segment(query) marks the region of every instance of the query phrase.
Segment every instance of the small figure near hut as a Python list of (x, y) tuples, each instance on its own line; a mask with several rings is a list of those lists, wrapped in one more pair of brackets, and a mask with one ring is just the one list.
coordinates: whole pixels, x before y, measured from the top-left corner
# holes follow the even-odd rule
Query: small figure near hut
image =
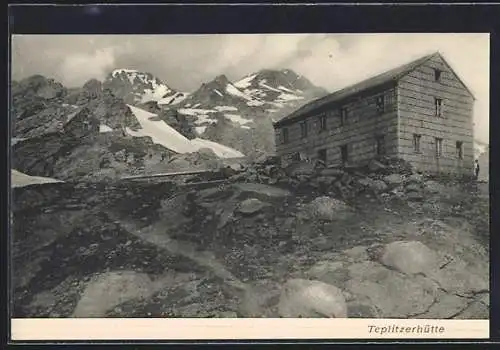
[(475, 160), (474, 169), (475, 179), (478, 180), (479, 176), (480, 168), (478, 159)]

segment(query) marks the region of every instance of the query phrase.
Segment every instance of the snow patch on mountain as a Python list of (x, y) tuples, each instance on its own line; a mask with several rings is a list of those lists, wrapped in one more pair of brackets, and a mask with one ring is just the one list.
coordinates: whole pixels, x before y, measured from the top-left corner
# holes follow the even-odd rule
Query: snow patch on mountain
[(14, 169), (11, 169), (11, 187), (15, 188), (18, 187), (22, 187), (36, 184), (53, 183), (61, 183), (62, 181), (51, 178), (46, 177), (32, 176), (28, 175)]
[(151, 137), (154, 143), (159, 144), (177, 153), (190, 153), (195, 152), (202, 148), (210, 148), (221, 158), (244, 157), (242, 153), (229, 147), (210, 141), (199, 138), (189, 140), (162, 120), (152, 119), (158, 115), (130, 105), (128, 106), (139, 122), (142, 128), (136, 131), (126, 128), (126, 132), (132, 136), (137, 137)]
[(125, 73), (138, 73), (138, 71), (137, 70), (129, 69), (119, 68), (121, 69), (116, 69), (110, 74), (114, 77), (115, 77), (120, 74)]
[(281, 93), (282, 91), (278, 89), (272, 87), (266, 84), (267, 82), (268, 81), (264, 79), (264, 80), (259, 81), (259, 86), (263, 87), (269, 90)]
[(200, 135), (201, 135), (206, 131), (207, 127), (208, 126), (197, 126), (196, 125), (195, 130), (199, 136)]
[(289, 89), (285, 87), (280, 85), (278, 88), (278, 89), (283, 90), (287, 92), (294, 93), (294, 91)]
[(289, 94), (283, 93), (278, 96), (279, 101), (280, 100), (287, 101), (301, 100), (305, 98), (304, 97), (295, 95), (293, 94)]
[(142, 97), (141, 103), (145, 103), (151, 101), (157, 101), (162, 100), (164, 96), (171, 92), (171, 91), (166, 85), (162, 84), (158, 85), (155, 81), (152, 82), (153, 88), (154, 89), (146, 89), (144, 90), (144, 94)]
[(235, 114), (224, 114), (225, 117), (235, 123), (242, 125), (244, 125), (252, 122), (252, 120), (244, 118), (239, 115)]
[(250, 101), (253, 99), (239, 90), (233, 85), (231, 84), (227, 84), (226, 89), (226, 91), (230, 94), (235, 96), (240, 97), (249, 101)]
[(236, 107), (232, 106), (215, 106), (214, 109), (220, 112), (233, 111), (237, 111), (238, 109)]
[(112, 132), (113, 130), (112, 128), (104, 124), (100, 124), (99, 127), (99, 132), (102, 133)]
[(252, 74), (252, 75), (247, 76), (235, 83), (234, 84), (235, 87), (242, 89), (244, 89), (251, 85), (252, 80), (257, 76), (256, 74)]
[(261, 106), (265, 104), (265, 102), (254, 100), (253, 101), (249, 101), (246, 103), (247, 105), (252, 107), (255, 106)]

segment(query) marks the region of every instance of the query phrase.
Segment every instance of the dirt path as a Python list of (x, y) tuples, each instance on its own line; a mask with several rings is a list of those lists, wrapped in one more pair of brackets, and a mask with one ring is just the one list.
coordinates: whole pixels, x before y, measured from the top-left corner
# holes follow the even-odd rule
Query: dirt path
[[(142, 228), (131, 221), (116, 217), (115, 220), (120, 222), (120, 225), (126, 230), (137, 237), (146, 242), (153, 244), (158, 247), (164, 249), (173, 255), (182, 256), (189, 259), (204, 268), (211, 272), (233, 290), (234, 294), (249, 293), (251, 288), (246, 284), (237, 278), (215, 259), (214, 253), (207, 251), (200, 251), (193, 247), (193, 245), (187, 242), (183, 242), (172, 238), (167, 234), (162, 226), (161, 222)], [(110, 214), (110, 219), (114, 216)]]

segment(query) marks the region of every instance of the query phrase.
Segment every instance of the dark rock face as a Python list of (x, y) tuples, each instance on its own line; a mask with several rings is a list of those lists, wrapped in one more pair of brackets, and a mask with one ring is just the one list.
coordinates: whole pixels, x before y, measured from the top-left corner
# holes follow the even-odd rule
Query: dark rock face
[(98, 132), (99, 125), (103, 124), (115, 130), (120, 130), (126, 127), (135, 129), (141, 126), (123, 100), (116, 97), (108, 90), (102, 90), (101, 85), (96, 79), (86, 83), (84, 88), (72, 92), (69, 99), (76, 104), (68, 104), (66, 100), (56, 98), (48, 100), (30, 95), (16, 95), (13, 105), (13, 112), (21, 111), (23, 112), (12, 118), (12, 129), (14, 137), (22, 138), (30, 138), (58, 132), (66, 132), (74, 130), (77, 124), (84, 122), (94, 126), (86, 131)]
[[(159, 162), (170, 157), (173, 153), (161, 146), (154, 144), (149, 137), (136, 138), (129, 136), (124, 132), (125, 128), (136, 130), (141, 126), (123, 100), (113, 95), (109, 89), (102, 89), (102, 84), (96, 80), (90, 80), (80, 89), (73, 89), (67, 99), (42, 100), (37, 96), (36, 105), (32, 103), (30, 95), (24, 96), (17, 95), (13, 106), (38, 106), (39, 110), (32, 110), (25, 108), (22, 117), (13, 120), (13, 135), (21, 140), (12, 146), (13, 168), (30, 175), (49, 176), (64, 180), (79, 178), (115, 178), (123, 174), (129, 174), (144, 168), (144, 162)], [(44, 82), (37, 78), (34, 83), (24, 85), (37, 86)], [(101, 126), (106, 126), (108, 132), (101, 133)]]
[(192, 123), (190, 123), (189, 117), (181, 114), (176, 111), (177, 110), (168, 109), (161, 111), (158, 117), (166, 123), (184, 136), (189, 139), (193, 139), (197, 137)]
[[(18, 133), (22, 134), (27, 129), (37, 128), (35, 126), (31, 126), (29, 121), (20, 126), (21, 131), (16, 128), (16, 122), (28, 118), (32, 117), (43, 111), (47, 108), (57, 108), (57, 105), (61, 103), (61, 99), (67, 94), (67, 89), (57, 82), (52, 79), (48, 79), (40, 75), (35, 75), (17, 82), (11, 83), (11, 120), (13, 124), (13, 132), (16, 137)], [(47, 122), (47, 115), (54, 113), (59, 115), (61, 113), (52, 111), (48, 112), (40, 117)], [(37, 122), (37, 127), (41, 126)]]
[(98, 99), (102, 96), (103, 90), (101, 82), (95, 79), (90, 79), (92, 80), (87, 81), (82, 88), (75, 89), (66, 96), (65, 101), (69, 104), (78, 106), (82, 106), (90, 102), (91, 100)]
[[(55, 132), (62, 131), (64, 125), (77, 111), (73, 108), (56, 103), (42, 103), (39, 105), (32, 105), (24, 110), (24, 114), (22, 118), (12, 119), (12, 133), (14, 137), (27, 138), (36, 137)], [(31, 102), (27, 102), (28, 105)]]
[(67, 94), (67, 89), (60, 83), (53, 80), (40, 75), (35, 75), (14, 83), (11, 87), (11, 91), (13, 98), (21, 96), (21, 95), (33, 97), (37, 97), (45, 100), (49, 100), (57, 98), (63, 97)]

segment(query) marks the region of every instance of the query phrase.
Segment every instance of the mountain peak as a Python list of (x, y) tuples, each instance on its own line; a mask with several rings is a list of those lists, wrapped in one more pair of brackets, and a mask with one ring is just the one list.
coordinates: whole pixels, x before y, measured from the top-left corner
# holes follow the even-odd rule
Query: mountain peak
[(103, 88), (109, 88), (113, 93), (113, 94), (124, 99), (128, 103), (133, 105), (147, 102), (148, 101), (157, 101), (174, 96), (177, 92), (172, 89), (161, 80), (159, 78), (148, 72), (144, 72), (133, 69), (119, 68), (112, 71), (103, 82)]
[(230, 83), (230, 82), (226, 75), (223, 74), (221, 75), (216, 76), (214, 80), (213, 81), (219, 84), (224, 85)]

